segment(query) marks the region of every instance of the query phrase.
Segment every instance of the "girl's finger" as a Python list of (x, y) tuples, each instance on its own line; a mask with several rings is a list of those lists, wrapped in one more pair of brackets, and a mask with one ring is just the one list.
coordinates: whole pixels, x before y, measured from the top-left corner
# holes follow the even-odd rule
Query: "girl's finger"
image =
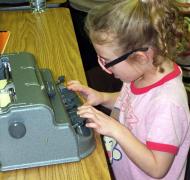
[(82, 106), (78, 107), (78, 110), (87, 109), (96, 109), (90, 105), (86, 104), (88, 105), (83, 104)]
[(83, 106), (85, 105), (81, 106), (82, 107), (78, 108), (77, 114), (79, 115), (83, 115), (87, 113), (90, 114), (96, 114), (94, 110), (91, 106)]
[(71, 80), (67, 82), (67, 85), (78, 84), (80, 84), (80, 82), (76, 80)]
[(85, 126), (89, 128), (98, 129), (99, 127), (99, 125), (95, 123), (86, 123), (86, 125)]
[(79, 114), (80, 117), (90, 119), (92, 121), (96, 122), (97, 120), (97, 118), (95, 114), (87, 112), (82, 112), (84, 113)]

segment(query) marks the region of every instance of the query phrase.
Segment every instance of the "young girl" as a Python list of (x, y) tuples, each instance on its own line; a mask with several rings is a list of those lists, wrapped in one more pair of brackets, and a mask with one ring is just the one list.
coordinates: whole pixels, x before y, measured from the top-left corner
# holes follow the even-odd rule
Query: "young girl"
[[(109, 155), (115, 177), (118, 180), (148, 180), (153, 179), (176, 180), (184, 180), (187, 156), (190, 143), (190, 135), (189, 124), (190, 118), (186, 92), (182, 82), (182, 73), (179, 67), (173, 62), (178, 38), (182, 39), (181, 23), (178, 21), (176, 11), (172, 4), (173, 0), (117, 0), (109, 3), (108, 5), (94, 9), (88, 15), (86, 21), (86, 28), (93, 45), (97, 51), (99, 65), (108, 73), (113, 75), (123, 81), (123, 85), (121, 92), (113, 93), (99, 92), (81, 84), (77, 81), (72, 81), (68, 82), (68, 89), (79, 92), (86, 97), (86, 103), (78, 109), (78, 114), (82, 117), (87, 119), (86, 126), (105, 136), (105, 142), (109, 152)], [(112, 109), (112, 115), (108, 116), (92, 107), (101, 104)]]

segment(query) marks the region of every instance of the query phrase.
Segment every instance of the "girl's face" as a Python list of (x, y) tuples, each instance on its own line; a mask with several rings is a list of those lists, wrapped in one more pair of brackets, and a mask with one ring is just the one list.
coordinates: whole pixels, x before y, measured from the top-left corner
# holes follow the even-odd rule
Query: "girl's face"
[(112, 72), (114, 76), (124, 82), (130, 82), (135, 80), (142, 76), (143, 76), (143, 71), (139, 64), (136, 61), (135, 63), (134, 56), (132, 55), (128, 56), (125, 60), (106, 68), (106, 64), (110, 63), (111, 62), (119, 57), (121, 57), (123, 54), (121, 50), (122, 49), (119, 49), (117, 45), (113, 43), (106, 43), (108, 44), (103, 44), (101, 45), (97, 44), (93, 44), (98, 56), (98, 61), (103, 70), (105, 70), (107, 73), (112, 74)]

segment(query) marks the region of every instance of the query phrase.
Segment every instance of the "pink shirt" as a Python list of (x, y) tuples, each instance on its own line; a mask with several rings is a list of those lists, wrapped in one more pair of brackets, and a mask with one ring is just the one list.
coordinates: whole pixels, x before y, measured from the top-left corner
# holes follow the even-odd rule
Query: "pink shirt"
[[(136, 88), (134, 83), (129, 84), (125, 83), (124, 84), (114, 107), (120, 110), (118, 120), (127, 127), (128, 127), (131, 132), (135, 136), (150, 149), (158, 151), (167, 152), (175, 155), (174, 161), (169, 171), (163, 180), (184, 180), (187, 155), (190, 144), (190, 133), (189, 126), (190, 118), (186, 92), (182, 81), (181, 72), (178, 66), (175, 63), (173, 72), (167, 75), (159, 81), (152, 85), (142, 88)], [(132, 162), (128, 158), (116, 141), (108, 137), (104, 138), (112, 166), (114, 174), (117, 180), (150, 180), (154, 179), (147, 175)]]

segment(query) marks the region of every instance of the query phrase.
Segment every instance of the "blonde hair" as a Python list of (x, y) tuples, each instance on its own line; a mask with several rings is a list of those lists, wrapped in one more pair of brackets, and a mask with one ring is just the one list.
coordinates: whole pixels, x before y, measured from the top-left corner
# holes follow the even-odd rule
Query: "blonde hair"
[[(162, 62), (168, 57), (170, 59), (174, 58), (178, 42), (181, 40), (183, 32), (184, 25), (183, 24), (183, 20), (178, 16), (177, 11), (173, 3), (174, 0), (114, 0), (103, 6), (98, 7), (90, 11), (86, 19), (85, 28), (90, 38), (94, 43), (101, 44), (107, 43), (112, 41), (116, 41), (121, 48), (125, 51), (132, 50), (138, 48), (147, 47), (151, 47), (155, 50), (154, 65), (157, 67), (161, 66)], [(112, 37), (110, 40), (110, 35)]]

